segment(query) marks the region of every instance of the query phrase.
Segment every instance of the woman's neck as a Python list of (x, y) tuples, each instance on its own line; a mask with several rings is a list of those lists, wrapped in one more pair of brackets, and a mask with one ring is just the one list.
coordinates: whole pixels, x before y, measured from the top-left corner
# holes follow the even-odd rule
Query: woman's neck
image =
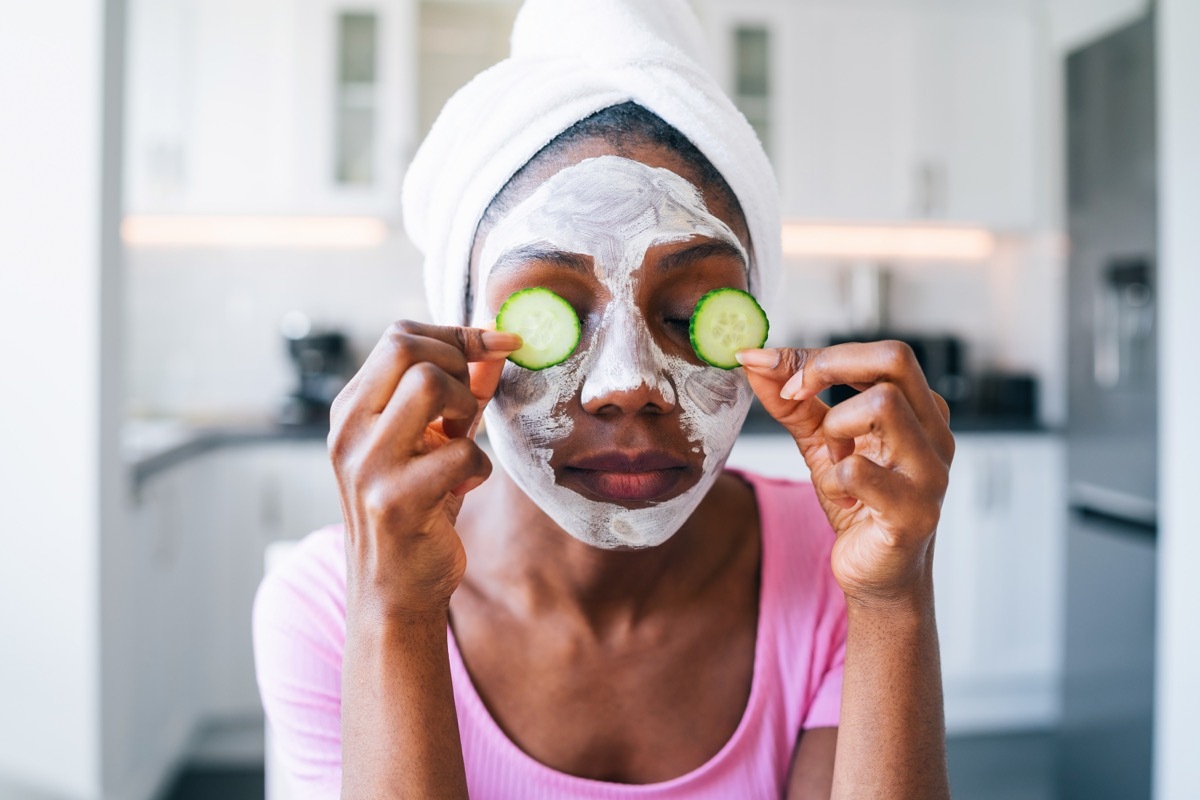
[(523, 618), (533, 619), (547, 615), (568, 615), (592, 630), (598, 639), (618, 636), (642, 620), (690, 601), (717, 578), (746, 544), (746, 534), (757, 531), (752, 490), (732, 477), (720, 478), (681, 529), (660, 546), (634, 551), (611, 551), (593, 547), (574, 538), (555, 523), (498, 466), (489, 480), (468, 497), (457, 525), (469, 557), (465, 588), (481, 593)]

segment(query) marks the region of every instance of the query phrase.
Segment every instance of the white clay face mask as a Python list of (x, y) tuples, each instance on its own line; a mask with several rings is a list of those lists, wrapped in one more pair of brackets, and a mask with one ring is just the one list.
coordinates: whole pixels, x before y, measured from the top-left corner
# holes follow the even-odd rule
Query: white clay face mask
[[(654, 339), (634, 298), (647, 249), (653, 246), (703, 236), (728, 241), (746, 254), (732, 230), (708, 211), (698, 188), (673, 172), (616, 156), (604, 156), (583, 161), (555, 174), (494, 227), (481, 254), (479, 283), (484, 297), (491, 268), (506, 253), (533, 246), (592, 256), (596, 275), (609, 296), (590, 340), (563, 363), (534, 373), (507, 362), (496, 397), (485, 410), (486, 430), (496, 456), (521, 489), (561, 527), (585, 543), (601, 548), (645, 548), (661, 544), (682, 526), (719, 475), (751, 403), (751, 391), (743, 373), (699, 365), (663, 351)], [(572, 433), (573, 423), (566, 410), (573, 401), (582, 403), (646, 386), (677, 413), (693, 453), (703, 453), (702, 476), (695, 485), (675, 497), (638, 509), (592, 499), (557, 483), (550, 463), (555, 444)], [(495, 314), (479, 303), (473, 324), (483, 324)]]

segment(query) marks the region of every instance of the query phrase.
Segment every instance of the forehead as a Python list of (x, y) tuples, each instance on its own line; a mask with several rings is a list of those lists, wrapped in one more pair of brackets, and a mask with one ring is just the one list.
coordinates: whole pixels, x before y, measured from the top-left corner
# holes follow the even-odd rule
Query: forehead
[(731, 228), (709, 212), (699, 189), (674, 172), (623, 157), (607, 155), (584, 160), (553, 175), (494, 227), (483, 249), (480, 264), (486, 275), (500, 257), (518, 247), (536, 242), (570, 252), (593, 256), (600, 275), (615, 269), (621, 272), (636, 269), (649, 246), (699, 237), (725, 241), (739, 250), (743, 249)]
[[(548, 158), (534, 159), (505, 190), (502, 200), (507, 212), (478, 229), (471, 256), (471, 275), (476, 286), (484, 249), (496, 227), (501, 226), (516, 211), (557, 175), (586, 161), (613, 155), (649, 168), (646, 172), (664, 171), (672, 173), (676, 181), (686, 185), (689, 191), (697, 194), (706, 213), (720, 222), (744, 252), (749, 253), (750, 243), (745, 220), (739, 208), (717, 188), (705, 182), (702, 171), (670, 148), (654, 144), (638, 144), (619, 147), (605, 140), (592, 138), (576, 142)], [(581, 181), (563, 181), (561, 188), (572, 187), (570, 192), (554, 191), (541, 193), (552, 205), (545, 212), (561, 214), (563, 203), (575, 203), (578, 211), (571, 220), (576, 225), (604, 225), (609, 232), (617, 232), (611, 225), (614, 217), (628, 218), (634, 205), (660, 206), (663, 199), (654, 197), (651, 186), (642, 185), (647, 194), (622, 197), (619, 206), (612, 203), (611, 192), (597, 192), (597, 185), (587, 186), (589, 181), (596, 183), (607, 182), (620, 173), (594, 174)], [(658, 220), (668, 226), (691, 225), (690, 230), (695, 233), (694, 223), (677, 218)], [(603, 203), (599, 201), (599, 194), (610, 195)]]

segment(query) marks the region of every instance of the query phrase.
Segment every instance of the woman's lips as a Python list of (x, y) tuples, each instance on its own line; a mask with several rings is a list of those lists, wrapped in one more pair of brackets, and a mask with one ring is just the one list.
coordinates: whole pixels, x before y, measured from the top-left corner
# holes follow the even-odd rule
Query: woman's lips
[(626, 454), (613, 452), (595, 455), (574, 460), (565, 467), (566, 476), (572, 478), (591, 494), (603, 500), (623, 502), (645, 502), (660, 499), (672, 493), (681, 483), (688, 471), (687, 462), (664, 453), (652, 452)]

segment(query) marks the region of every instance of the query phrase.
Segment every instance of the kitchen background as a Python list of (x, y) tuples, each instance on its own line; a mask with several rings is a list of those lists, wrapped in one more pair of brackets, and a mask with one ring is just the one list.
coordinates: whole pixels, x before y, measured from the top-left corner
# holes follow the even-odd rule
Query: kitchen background
[[(250, 602), (263, 571), (303, 534), (340, 518), (320, 422), (323, 405), (394, 318), (425, 318), (419, 255), (402, 233), (398, 195), (405, 165), (449, 94), (504, 53), (518, 2), (491, 0), (57, 0), (21, 10), (0, 32), (0, 52), (30, 60), (0, 81), (0, 98), (27, 120), (0, 128), (5, 182), (0, 314), (15, 353), (0, 443), (5, 502), (14, 507), (14, 558), (0, 560), (0, 677), (16, 690), (0, 709), (0, 798), (288, 797), (258, 704), (250, 645)], [(784, 285), (772, 302), (772, 343), (813, 345), (883, 334), (913, 341), (935, 386), (954, 401), (958, 449), (938, 540), (937, 601), (956, 798), (1200, 798), (1195, 675), (1200, 645), (1186, 612), (1200, 603), (1188, 571), (1200, 567), (1200, 550), (1186, 500), (1200, 435), (1187, 410), (1195, 390), (1195, 278), (1200, 181), (1197, 0), (692, 0), (712, 41), (711, 66), (761, 134), (778, 172), (786, 225)], [(751, 417), (730, 461), (769, 474), (803, 476), (803, 463), (769, 420)], [(1096, 557), (1083, 521), (1100, 519), (1124, 549)], [(1093, 416), (1091, 398), (1130, 399), (1123, 415)], [(1124, 211), (1091, 197), (1133, 198)], [(1080, 463), (1116, 465), (1092, 475)], [(18, 279), (18, 265), (46, 267)]]

